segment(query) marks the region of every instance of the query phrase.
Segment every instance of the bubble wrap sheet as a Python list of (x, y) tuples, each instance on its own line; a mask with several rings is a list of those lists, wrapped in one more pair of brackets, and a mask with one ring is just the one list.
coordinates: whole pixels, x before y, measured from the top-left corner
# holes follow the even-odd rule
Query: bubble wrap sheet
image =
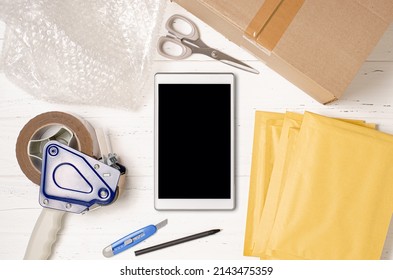
[(137, 108), (144, 93), (143, 89), (151, 75), (152, 49), (155, 43), (156, 34), (166, 0), (27, 0), (0, 0), (0, 17), (7, 25), (0, 65), (8, 78), (31, 94), (41, 99), (52, 102), (74, 104), (85, 104), (130, 109)]

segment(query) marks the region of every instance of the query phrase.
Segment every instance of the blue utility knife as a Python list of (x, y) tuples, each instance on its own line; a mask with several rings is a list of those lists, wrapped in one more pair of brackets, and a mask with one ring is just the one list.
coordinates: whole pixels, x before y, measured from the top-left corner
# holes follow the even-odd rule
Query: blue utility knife
[(120, 253), (138, 244), (151, 236), (159, 229), (163, 227), (168, 223), (168, 219), (166, 219), (155, 225), (149, 225), (125, 236), (108, 246), (103, 249), (103, 255), (108, 258)]

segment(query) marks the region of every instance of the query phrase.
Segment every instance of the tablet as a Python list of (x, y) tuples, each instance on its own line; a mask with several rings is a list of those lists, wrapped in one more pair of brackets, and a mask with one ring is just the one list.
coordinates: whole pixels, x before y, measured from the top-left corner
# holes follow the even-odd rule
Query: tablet
[(154, 194), (155, 208), (159, 210), (192, 209), (235, 209), (234, 163), (234, 135), (235, 101), (234, 78), (233, 74), (225, 73), (156, 73), (155, 78), (155, 147)]

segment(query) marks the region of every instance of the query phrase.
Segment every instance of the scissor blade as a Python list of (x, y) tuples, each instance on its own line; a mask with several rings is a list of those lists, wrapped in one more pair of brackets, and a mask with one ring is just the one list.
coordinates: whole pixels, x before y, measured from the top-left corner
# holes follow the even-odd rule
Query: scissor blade
[(259, 71), (246, 64), (239, 60), (220, 51), (216, 49), (208, 47), (199, 47), (195, 43), (199, 41), (191, 41), (186, 39), (182, 39), (182, 44), (183, 44), (189, 47), (192, 51), (192, 53), (197, 53), (205, 55), (229, 65), (233, 66), (242, 70), (244, 70), (252, 73), (259, 74)]
[(226, 64), (237, 68), (243, 70), (256, 74), (259, 74), (259, 71), (245, 64), (240, 64), (233, 61), (225, 60), (219, 60), (222, 62)]
[(259, 71), (246, 64), (241, 61), (223, 53), (219, 51), (214, 51), (211, 56), (212, 57), (226, 64), (252, 73), (259, 74)]

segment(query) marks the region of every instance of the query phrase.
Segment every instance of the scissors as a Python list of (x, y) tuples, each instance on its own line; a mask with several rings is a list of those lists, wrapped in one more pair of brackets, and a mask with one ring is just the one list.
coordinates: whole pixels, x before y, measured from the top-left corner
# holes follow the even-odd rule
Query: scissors
[[(165, 26), (169, 34), (165, 36), (160, 37), (158, 41), (158, 50), (159, 54), (167, 58), (175, 60), (179, 60), (187, 58), (195, 53), (206, 55), (212, 58), (227, 64), (252, 73), (258, 74), (260, 72), (239, 60), (232, 57), (216, 49), (212, 48), (207, 45), (200, 39), (200, 35), (197, 27), (194, 22), (183, 16), (175, 14), (168, 19)], [(178, 20), (184, 21), (192, 29), (188, 34), (174, 28), (174, 23)], [(181, 53), (179, 54), (171, 54), (169, 49), (166, 45), (174, 45), (180, 47)]]

